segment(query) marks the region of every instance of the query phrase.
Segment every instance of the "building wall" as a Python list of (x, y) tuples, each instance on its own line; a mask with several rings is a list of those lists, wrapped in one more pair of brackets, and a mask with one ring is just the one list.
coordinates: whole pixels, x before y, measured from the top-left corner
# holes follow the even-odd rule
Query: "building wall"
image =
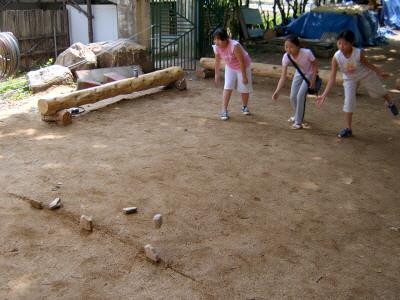
[[(118, 29), (117, 6), (112, 4), (108, 5), (92, 5), (93, 23), (93, 34), (94, 42), (97, 42), (118, 39)], [(67, 9), (69, 13), (70, 41), (71, 44), (78, 42), (89, 44), (88, 27), (88, 21), (86, 16), (81, 12), (71, 6), (67, 5)], [(87, 9), (86, 5), (80, 5), (81, 8), (86, 11)]]
[(150, 47), (151, 27), (150, 0), (108, 0), (118, 5), (117, 6), (118, 22), (118, 38), (130, 38), (133, 40), (146, 47)]

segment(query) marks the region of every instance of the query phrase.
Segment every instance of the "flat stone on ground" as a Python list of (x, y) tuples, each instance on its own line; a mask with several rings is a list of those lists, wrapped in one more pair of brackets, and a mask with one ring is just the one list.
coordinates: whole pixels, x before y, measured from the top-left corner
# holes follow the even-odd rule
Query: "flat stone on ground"
[(43, 209), (43, 205), (42, 202), (37, 200), (31, 199), (30, 201), (29, 199), (30, 205), (34, 208), (39, 209)]
[(137, 212), (137, 207), (125, 207), (127, 208), (123, 208), (123, 212), (126, 214), (132, 214)]
[(60, 198), (56, 198), (48, 205), (49, 209), (53, 210), (57, 209), (61, 207), (61, 200)]
[(80, 219), (80, 228), (83, 230), (90, 231), (94, 230), (93, 229), (92, 217), (84, 215), (82, 215)]
[(156, 262), (160, 261), (160, 257), (159, 255), (153, 246), (149, 244), (147, 244), (144, 248), (146, 257), (151, 260), (155, 262)]

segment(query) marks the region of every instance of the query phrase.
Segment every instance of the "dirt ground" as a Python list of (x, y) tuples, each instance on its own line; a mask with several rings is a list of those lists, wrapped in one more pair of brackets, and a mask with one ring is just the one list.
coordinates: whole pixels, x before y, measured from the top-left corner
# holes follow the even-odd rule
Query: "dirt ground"
[[(316, 108), (313, 99), (309, 99), (306, 115), (309, 129), (291, 131), (286, 120), (291, 114), (287, 87), (277, 104), (270, 99), (277, 79), (256, 78), (250, 106), (253, 116), (241, 116), (239, 96), (235, 94), (230, 106), (231, 118), (228, 122), (219, 121), (218, 114), (222, 89), (214, 87), (212, 80), (197, 80), (189, 74), (188, 91), (158, 90), (109, 105), (76, 118), (69, 127), (60, 127), (42, 122), (32, 99), (17, 107), (3, 107), (0, 119), (0, 299), (345, 299), (398, 299), (400, 294), (400, 205), (399, 180), (400, 118), (392, 117), (382, 103), (363, 95), (359, 96), (354, 122), (355, 137), (344, 140), (335, 137), (342, 124), (342, 88), (336, 87), (321, 111)], [(395, 74), (387, 83), (391, 89), (399, 73), (400, 44), (393, 42), (389, 46), (368, 48), (370, 60)], [(36, 199), (47, 203), (60, 196), (64, 207), (56, 211), (32, 209), (25, 200)], [(79, 217), (83, 214), (93, 216), (95, 230), (90, 235), (79, 231)], [(154, 265), (145, 258), (143, 246), (150, 243), (160, 252), (162, 262)], [(260, 62), (279, 63), (281, 55), (267, 53), (256, 58)], [(152, 218), (157, 212), (164, 216), (162, 229), (153, 228)], [(121, 208), (137, 205), (138, 214), (122, 215)], [(321, 66), (326, 67), (329, 61), (323, 60)]]

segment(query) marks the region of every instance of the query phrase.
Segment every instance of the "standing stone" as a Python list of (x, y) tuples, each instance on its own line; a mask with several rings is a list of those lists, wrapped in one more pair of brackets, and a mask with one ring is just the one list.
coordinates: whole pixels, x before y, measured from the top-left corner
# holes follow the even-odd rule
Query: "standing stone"
[(153, 218), (153, 220), (155, 228), (157, 228), (157, 229), (161, 227), (163, 220), (162, 215), (160, 214), (156, 214)]
[(95, 53), (93, 53), (89, 47), (81, 43), (76, 43), (72, 45), (58, 56), (55, 64), (64, 66), (68, 67), (72, 70), (80, 70), (93, 69), (97, 67), (97, 59)]
[(159, 255), (153, 246), (149, 244), (147, 244), (144, 248), (146, 257), (151, 260), (155, 262), (156, 262), (160, 261), (160, 257)]
[(83, 230), (90, 231), (94, 230), (93, 229), (92, 217), (84, 215), (82, 215), (80, 219), (80, 228)]
[(127, 39), (120, 39), (115, 41), (108, 41), (93, 43), (88, 45), (89, 49), (97, 56), (97, 63), (99, 68), (106, 68), (122, 66), (139, 65), (145, 73), (152, 71), (153, 67), (151, 59), (149, 53), (145, 47), (131, 40)]

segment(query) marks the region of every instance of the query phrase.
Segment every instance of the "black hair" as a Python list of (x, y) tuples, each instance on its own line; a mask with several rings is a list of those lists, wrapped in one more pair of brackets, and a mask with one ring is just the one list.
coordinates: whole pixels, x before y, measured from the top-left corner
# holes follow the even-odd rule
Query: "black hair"
[(342, 39), (343, 39), (348, 42), (352, 44), (353, 44), (355, 40), (355, 36), (353, 32), (350, 30), (345, 30), (341, 32), (340, 32), (338, 36), (337, 35), (337, 40)]
[(229, 39), (229, 38), (228, 34), (226, 30), (222, 28), (217, 28), (213, 33), (213, 39), (217, 38), (221, 40), (221, 41), (225, 41)]
[(290, 42), (298, 47), (300, 47), (300, 41), (298, 37), (295, 35), (292, 34), (288, 35), (285, 39), (285, 41), (289, 41)]

